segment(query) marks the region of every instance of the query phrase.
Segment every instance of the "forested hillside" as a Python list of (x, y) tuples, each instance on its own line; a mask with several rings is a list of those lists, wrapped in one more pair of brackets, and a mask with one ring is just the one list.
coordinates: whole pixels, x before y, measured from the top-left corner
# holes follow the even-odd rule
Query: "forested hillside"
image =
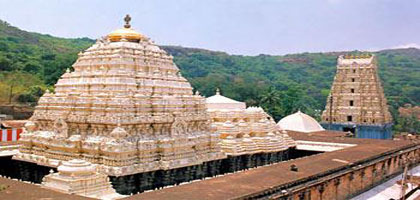
[[(253, 56), (230, 55), (223, 52), (218, 52), (199, 49), (170, 46), (162, 46), (165, 50), (174, 56), (174, 60), (185, 77), (192, 83), (193, 87), (206, 96), (214, 94), (215, 88), (219, 87), (224, 95), (242, 101), (246, 101), (248, 105), (258, 105), (263, 107), (278, 119), (299, 109), (317, 117), (324, 108), (326, 99), (335, 73), (337, 55), (348, 53), (360, 53), (356, 52), (307, 53), (278, 56), (265, 55)], [(35, 102), (46, 87), (51, 87), (62, 73), (75, 61), (78, 52), (90, 46), (94, 41), (88, 38), (76, 39), (65, 39), (23, 31), (11, 26), (5, 22), (0, 22), (0, 102)], [(397, 109), (407, 103), (414, 105), (420, 105), (420, 49), (397, 49), (372, 52), (378, 56), (379, 64), (379, 72), (394, 117), (397, 123), (396, 129), (404, 131), (407, 123), (418, 124), (418, 122), (402, 122), (398, 116)]]
[[(163, 47), (175, 57), (175, 61), (182, 70), (183, 74), (190, 79), (195, 88), (207, 96), (213, 94), (215, 87), (220, 87), (225, 95), (246, 102), (251, 105), (258, 105), (273, 101), (272, 93), (277, 93), (279, 99), (274, 101), (282, 101), (285, 97), (288, 103), (283, 103), (282, 108), (277, 108), (277, 114), (281, 116), (299, 108), (314, 115), (324, 108), (327, 96), (335, 73), (337, 56), (341, 54), (352, 53), (356, 54), (360, 52), (307, 53), (278, 56), (261, 55), (257, 56), (243, 56), (231, 55), (221, 52), (215, 52), (198, 49), (191, 49), (180, 47)], [(407, 103), (418, 105), (420, 101), (420, 49), (405, 49), (385, 50), (373, 53), (378, 56), (379, 66), (379, 73), (389, 102), (395, 109)], [(271, 109), (275, 109), (270, 105)]]
[(49, 35), (45, 35), (23, 31), (15, 27), (11, 26), (6, 22), (0, 20), (0, 87), (0, 102), (5, 103), (11, 101), (36, 101), (36, 99), (48, 85), (52, 85), (56, 82), (58, 77), (74, 62), (77, 57), (77, 53), (90, 46), (94, 41), (88, 38), (76, 39), (68, 39), (53, 37)]

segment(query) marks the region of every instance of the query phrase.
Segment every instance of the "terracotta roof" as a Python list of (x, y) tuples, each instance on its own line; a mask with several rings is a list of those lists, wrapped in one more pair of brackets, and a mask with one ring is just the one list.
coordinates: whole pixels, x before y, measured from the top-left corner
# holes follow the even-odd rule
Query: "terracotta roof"
[[(328, 137), (316, 135), (308, 136), (308, 133), (298, 133), (296, 132), (291, 134), (292, 137), (312, 141), (319, 141), (339, 143), (356, 144), (356, 146), (335, 151), (323, 153), (258, 168), (226, 175), (169, 188), (143, 193), (129, 197), (128, 199), (227, 199), (232, 199), (249, 195), (263, 191), (267, 189), (310, 179), (311, 177), (322, 176), (329, 172), (336, 170), (345, 169), (350, 166), (357, 165), (367, 160), (378, 158), (390, 153), (415, 146), (415, 144), (405, 141), (380, 140), (370, 139), (362, 139), (343, 137)], [(299, 171), (295, 172), (288, 170), (293, 163), (298, 167)], [(347, 161), (349, 163), (338, 162), (337, 160)]]
[(92, 198), (90, 198), (74, 195), (65, 194), (51, 190), (42, 188), (38, 185), (35, 185), (17, 181), (4, 178), (0, 178), (0, 185), (9, 186), (4, 190), (0, 191), (0, 199), (11, 199), (38, 200), (42, 199), (47, 200), (88, 200)]

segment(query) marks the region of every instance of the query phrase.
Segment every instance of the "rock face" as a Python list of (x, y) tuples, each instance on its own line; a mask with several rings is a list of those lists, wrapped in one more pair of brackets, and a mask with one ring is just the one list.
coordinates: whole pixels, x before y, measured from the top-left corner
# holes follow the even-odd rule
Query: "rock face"
[(387, 103), (377, 71), (378, 69), (376, 56), (372, 55), (363, 55), (359, 56), (350, 55), (346, 56), (339, 56), (337, 67), (337, 71), (325, 109), (322, 114), (322, 122), (325, 128), (353, 132), (357, 137), (368, 138), (377, 138), (386, 139), (392, 137), (391, 130), (392, 118), (388, 109)]
[(295, 142), (284, 132), (281, 132), (277, 129), (276, 124), (272, 118), (259, 107), (250, 107), (246, 108), (246, 104), (243, 102), (236, 101), (220, 95), (218, 89), (215, 95), (207, 98), (206, 100), (208, 111), (211, 117), (211, 127), (214, 132), (220, 133), (221, 145), (222, 150), (228, 155), (235, 156), (247, 154), (266, 153), (270, 153), (284, 151), (291, 147), (296, 146)]
[(60, 161), (81, 158), (97, 165), (100, 171), (109, 175), (117, 176), (164, 169), (170, 169), (200, 164), (207, 161), (225, 158), (218, 145), (219, 136), (210, 132), (209, 116), (206, 110), (205, 98), (197, 94), (193, 94), (191, 85), (180, 73), (171, 56), (162, 50), (149, 39), (131, 28), (128, 20), (124, 27), (113, 32), (99, 40), (94, 45), (78, 55), (78, 59), (73, 65), (74, 71), (67, 70), (62, 76), (55, 86), (55, 92), (47, 92), (40, 99), (31, 120), (21, 138), (23, 144), (15, 159), (56, 167)]
[(90, 163), (83, 160), (73, 159), (75, 160), (66, 161), (58, 167), (58, 173), (54, 173), (51, 169), (51, 173), (43, 178), (42, 187), (65, 193), (78, 195), (101, 199), (117, 199), (125, 196), (116, 193), (111, 184), (107, 175), (101, 174), (96, 172), (96, 167)]

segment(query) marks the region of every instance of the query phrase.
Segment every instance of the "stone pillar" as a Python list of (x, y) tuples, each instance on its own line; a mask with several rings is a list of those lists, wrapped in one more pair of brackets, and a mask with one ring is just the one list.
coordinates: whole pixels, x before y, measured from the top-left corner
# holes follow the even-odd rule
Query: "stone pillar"
[(352, 194), (356, 192), (358, 189), (354, 183), (358, 181), (355, 180), (355, 174), (354, 172), (350, 172), (348, 176), (349, 184), (348, 183), (349, 188), (348, 186), (348, 191), (347, 196), (348, 198), (352, 196)]
[(323, 200), (323, 194), (325, 190), (325, 184), (323, 183), (317, 186), (317, 190), (319, 194), (319, 199), (322, 200)]
[(335, 194), (334, 198), (337, 199), (343, 199), (340, 194), (340, 189), (339, 191), (340, 186), (339, 188), (341, 181), (341, 177), (339, 177), (333, 180), (334, 186)]
[(168, 185), (172, 185), (173, 184), (173, 180), (174, 180), (172, 172), (174, 170), (165, 170), (163, 171), (162, 180), (162, 185), (163, 187)]

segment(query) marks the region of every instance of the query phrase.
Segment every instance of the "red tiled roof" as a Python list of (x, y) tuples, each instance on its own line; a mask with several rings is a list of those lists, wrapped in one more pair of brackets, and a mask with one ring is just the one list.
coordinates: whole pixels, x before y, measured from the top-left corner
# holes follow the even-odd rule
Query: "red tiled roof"
[[(343, 137), (328, 137), (316, 135), (309, 135), (306, 133), (290, 132), (289, 135), (295, 139), (312, 141), (354, 144), (358, 144), (355, 146), (331, 152), (327, 152), (297, 159), (235, 173), (182, 185), (139, 194), (130, 197), (127, 199), (211, 199), (233, 199), (256, 193), (272, 188), (321, 175), (329, 171), (341, 169), (353, 163), (358, 163), (383, 156), (388, 153), (415, 146), (413, 143), (406, 141), (381, 140), (373, 139), (362, 139)], [(289, 170), (292, 164), (296, 165), (300, 171), (294, 172)], [(339, 162), (336, 160), (346, 161), (349, 163)]]
[(66, 194), (47, 189), (43, 188), (39, 185), (35, 185), (17, 181), (4, 178), (0, 178), (0, 185), (8, 187), (0, 192), (0, 199), (21, 200), (19, 199), (26, 200), (41, 200), (39, 199), (50, 200), (92, 200), (92, 198), (82, 197), (82, 196)]

